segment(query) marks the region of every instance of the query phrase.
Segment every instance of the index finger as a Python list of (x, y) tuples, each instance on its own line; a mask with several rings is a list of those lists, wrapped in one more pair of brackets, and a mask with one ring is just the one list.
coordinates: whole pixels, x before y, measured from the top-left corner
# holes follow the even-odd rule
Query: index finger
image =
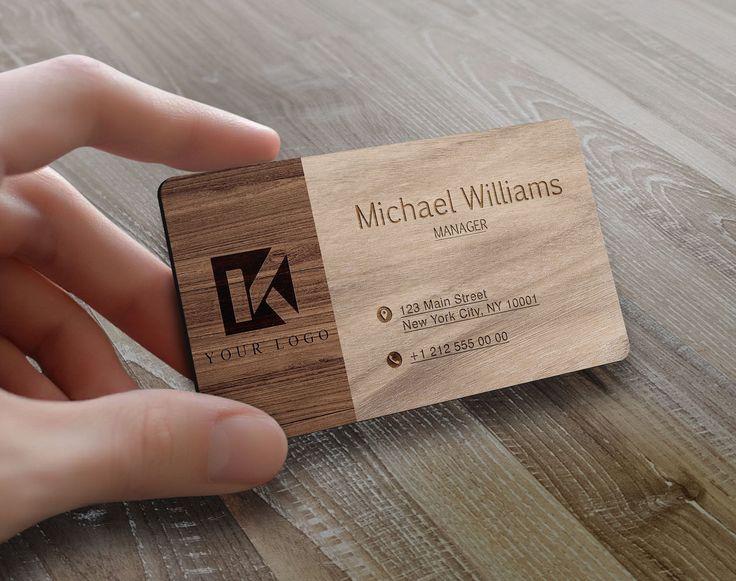
[(7, 174), (25, 173), (46, 165), (67, 152), (82, 146), (90, 146), (119, 155), (142, 161), (163, 163), (176, 168), (197, 171), (216, 169), (274, 159), (280, 146), (278, 134), (270, 128), (232, 114), (147, 85), (91, 58), (77, 55), (68, 55), (0, 73), (0, 165)]

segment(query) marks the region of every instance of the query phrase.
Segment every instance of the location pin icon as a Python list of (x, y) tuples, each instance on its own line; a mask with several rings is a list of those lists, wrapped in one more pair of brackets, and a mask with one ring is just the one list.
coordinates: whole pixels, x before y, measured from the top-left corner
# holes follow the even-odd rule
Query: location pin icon
[(382, 306), (378, 308), (377, 316), (380, 321), (385, 323), (391, 320), (392, 316), (392, 312), (390, 308), (385, 306)]

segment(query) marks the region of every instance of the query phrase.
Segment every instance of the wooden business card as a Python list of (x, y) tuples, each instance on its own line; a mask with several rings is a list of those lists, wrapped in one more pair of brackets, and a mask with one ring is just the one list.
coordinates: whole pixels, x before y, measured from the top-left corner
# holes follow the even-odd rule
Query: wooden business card
[(627, 355), (628, 341), (577, 136), (569, 121), (558, 120), (471, 134), (397, 144), (171, 178), (160, 186), (160, 201), (199, 390), (253, 404), (274, 415), (291, 436), (616, 361)]

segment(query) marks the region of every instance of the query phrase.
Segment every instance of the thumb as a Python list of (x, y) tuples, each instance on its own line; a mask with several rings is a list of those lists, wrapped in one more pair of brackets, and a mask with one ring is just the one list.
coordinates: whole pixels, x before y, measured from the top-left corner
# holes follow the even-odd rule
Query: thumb
[(15, 472), (22, 478), (24, 473), (29, 481), (18, 483), (21, 489), (34, 496), (30, 501), (33, 522), (63, 511), (94, 503), (164, 497), (224, 494), (250, 488), (270, 480), (282, 466), (287, 452), (286, 438), (281, 428), (271, 417), (251, 406), (207, 395), (163, 390), (137, 390), (79, 402), (41, 402), (17, 398), (14, 403), (27, 410), (18, 409), (13, 422), (25, 436), (25, 453), (19, 455), (25, 468)]

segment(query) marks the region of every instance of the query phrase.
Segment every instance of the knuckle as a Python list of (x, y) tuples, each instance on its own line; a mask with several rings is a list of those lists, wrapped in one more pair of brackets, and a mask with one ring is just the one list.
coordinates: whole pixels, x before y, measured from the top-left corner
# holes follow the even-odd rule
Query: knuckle
[(62, 193), (48, 183), (46, 177), (48, 173), (44, 167), (43, 169), (19, 176), (14, 176), (8, 179), (8, 189), (17, 197), (29, 203), (38, 211), (44, 213), (44, 215), (51, 213), (53, 215), (54, 211), (59, 209), (59, 205), (64, 199)]
[(54, 72), (62, 74), (66, 76), (71, 75), (75, 80), (86, 79), (97, 80), (100, 76), (104, 74), (107, 67), (104, 63), (86, 55), (76, 54), (65, 54), (46, 61), (46, 65)]
[(31, 173), (9, 178), (4, 182), (4, 192), (0, 193), (0, 229), (4, 234), (0, 250), (0, 254), (14, 255), (37, 266), (52, 263), (57, 256), (58, 248), (49, 217), (63, 216), (65, 207), (68, 202), (62, 192), (44, 183), (45, 170), (38, 170)]
[(146, 471), (155, 471), (170, 464), (174, 457), (175, 441), (167, 409), (160, 405), (152, 405), (144, 410), (141, 416), (140, 425), (139, 456), (141, 460), (142, 468)]
[(173, 463), (176, 451), (175, 438), (170, 416), (166, 407), (158, 402), (147, 406), (141, 411), (123, 413), (119, 419), (119, 423), (125, 423), (119, 430), (129, 439), (127, 443), (121, 443), (125, 456), (119, 464), (126, 471), (121, 476), (120, 481), (124, 488), (124, 495), (129, 498), (144, 498), (147, 484), (166, 471)]
[(111, 67), (93, 58), (83, 55), (71, 54), (57, 57), (45, 62), (49, 77), (55, 80), (64, 90), (60, 92), (68, 99), (69, 114), (72, 119), (76, 119), (81, 126), (90, 125), (89, 130), (94, 126), (90, 122), (98, 116), (100, 104), (104, 99), (106, 90), (110, 85)]

